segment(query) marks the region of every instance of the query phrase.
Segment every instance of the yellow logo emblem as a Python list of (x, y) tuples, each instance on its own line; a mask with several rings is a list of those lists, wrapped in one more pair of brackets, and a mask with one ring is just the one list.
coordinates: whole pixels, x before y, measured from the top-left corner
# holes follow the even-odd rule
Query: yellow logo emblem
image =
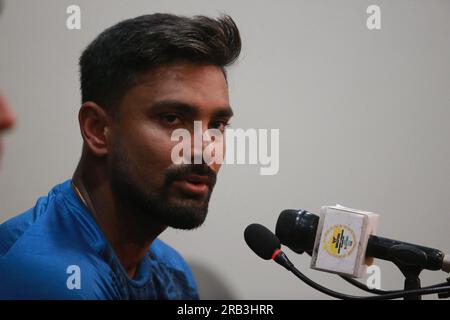
[(340, 258), (344, 258), (350, 255), (353, 251), (355, 247), (355, 235), (353, 231), (346, 226), (342, 225), (334, 225), (325, 232), (322, 250), (335, 257)]

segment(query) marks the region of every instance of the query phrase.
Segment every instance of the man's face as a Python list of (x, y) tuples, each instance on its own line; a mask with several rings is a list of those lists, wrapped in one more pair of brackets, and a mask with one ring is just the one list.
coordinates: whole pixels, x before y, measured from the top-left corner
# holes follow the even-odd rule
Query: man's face
[[(187, 129), (194, 140), (194, 121), (202, 121), (202, 128), (198, 135), (209, 129), (217, 129), (224, 131), (232, 114), (229, 104), (227, 83), (221, 68), (210, 65), (196, 65), (185, 61), (159, 67), (141, 76), (138, 83), (125, 94), (118, 109), (119, 113), (113, 122), (112, 139), (108, 160), (109, 175), (114, 193), (122, 202), (137, 209), (136, 211), (165, 225), (181, 229), (193, 229), (201, 225), (206, 218), (209, 201), (221, 164), (194, 164), (194, 155), (202, 153), (207, 144), (194, 148), (193, 141), (191, 150), (192, 164), (174, 165), (171, 158), (172, 150), (180, 141), (172, 141), (171, 136), (175, 129)], [(224, 141), (215, 141), (217, 147), (225, 148)]]
[(14, 116), (3, 95), (0, 92), (0, 156), (1, 158), (3, 148), (2, 143), (1, 136), (4, 131), (10, 128), (14, 125), (15, 120)]

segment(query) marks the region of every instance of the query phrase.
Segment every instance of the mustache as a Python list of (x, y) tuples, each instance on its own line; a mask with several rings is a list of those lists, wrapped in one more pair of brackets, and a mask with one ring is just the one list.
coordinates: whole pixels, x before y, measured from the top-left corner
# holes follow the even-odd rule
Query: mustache
[(207, 179), (206, 184), (212, 189), (216, 183), (217, 177), (217, 173), (211, 169), (208, 165), (202, 164), (191, 164), (189, 165), (179, 165), (173, 166), (167, 169), (165, 173), (166, 181), (167, 184), (177, 180), (182, 180), (188, 176), (193, 174), (206, 177)]

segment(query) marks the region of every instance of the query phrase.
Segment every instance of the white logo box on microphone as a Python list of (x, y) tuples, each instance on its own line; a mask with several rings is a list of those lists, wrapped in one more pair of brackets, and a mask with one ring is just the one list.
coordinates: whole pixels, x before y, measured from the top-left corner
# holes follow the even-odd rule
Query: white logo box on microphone
[(329, 272), (352, 277), (363, 277), (366, 271), (365, 258), (365, 254), (369, 236), (376, 233), (379, 215), (375, 213), (345, 207), (338, 205), (334, 206), (322, 206), (311, 263), (311, 268), (318, 270)]

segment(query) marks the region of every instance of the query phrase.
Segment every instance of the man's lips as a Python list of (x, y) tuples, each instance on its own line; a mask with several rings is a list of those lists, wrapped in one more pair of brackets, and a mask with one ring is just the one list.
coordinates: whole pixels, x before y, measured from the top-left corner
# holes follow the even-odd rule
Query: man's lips
[(174, 180), (173, 184), (180, 188), (187, 193), (199, 195), (208, 193), (212, 187), (212, 179), (207, 176), (204, 176), (195, 174), (191, 174), (175, 180)]

